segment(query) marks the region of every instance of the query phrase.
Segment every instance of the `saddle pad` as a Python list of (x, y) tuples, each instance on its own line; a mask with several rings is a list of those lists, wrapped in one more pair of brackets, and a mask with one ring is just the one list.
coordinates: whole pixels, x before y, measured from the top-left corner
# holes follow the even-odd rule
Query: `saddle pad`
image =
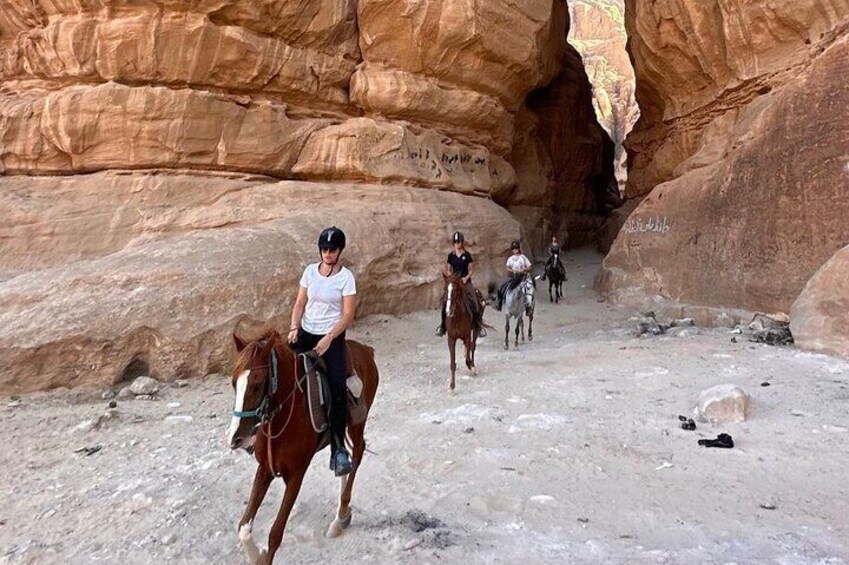
[[(321, 434), (329, 428), (330, 391), (326, 376), (318, 367), (313, 358), (307, 355), (300, 355), (304, 368), (307, 406), (311, 424), (315, 432)], [(366, 419), (368, 410), (361, 396), (363, 383), (356, 373), (351, 370), (346, 381), (346, 392), (348, 413), (347, 426), (353, 426), (363, 423)]]

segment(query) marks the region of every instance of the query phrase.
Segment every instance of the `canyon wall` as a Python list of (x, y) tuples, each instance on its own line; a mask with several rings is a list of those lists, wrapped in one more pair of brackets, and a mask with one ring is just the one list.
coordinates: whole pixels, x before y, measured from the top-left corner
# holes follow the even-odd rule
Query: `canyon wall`
[(743, 3), (683, 0), (655, 2), (627, 1), (626, 18), (630, 51), (635, 64), (640, 119), (626, 142), (631, 158), (626, 195), (636, 208), (624, 223), (603, 266), (597, 287), (613, 300), (650, 305), (670, 304), (786, 314), (809, 279), (837, 251), (849, 243), (849, 88), (849, 0), (760, 0)]
[[(574, 230), (576, 240), (591, 238), (606, 214), (600, 180), (613, 165), (598, 157), (606, 143), (600, 126), (584, 121), (592, 111), (587, 80), (576, 52), (567, 45), (568, 11), (561, 0), (505, 1), (435, 0), (413, 3), (400, 0), (8, 0), (0, 4), (0, 268), (0, 393), (73, 384), (111, 384), (143, 366), (160, 379), (225, 369), (233, 328), (287, 317), (301, 268), (316, 257), (314, 238), (321, 228), (334, 223), (348, 232), (353, 245), (345, 254), (360, 282), (360, 314), (404, 311), (435, 306), (441, 289), (440, 272), (453, 230), (463, 230), (478, 262), (478, 285), (497, 280), (511, 240), (525, 236), (538, 250), (549, 231)], [(551, 122), (570, 138), (553, 137)]]

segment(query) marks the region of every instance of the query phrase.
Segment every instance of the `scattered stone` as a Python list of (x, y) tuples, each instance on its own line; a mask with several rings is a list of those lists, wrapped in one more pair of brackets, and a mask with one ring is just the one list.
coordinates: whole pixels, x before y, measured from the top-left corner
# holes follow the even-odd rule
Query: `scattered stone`
[(181, 406), (181, 403), (179, 402), (173, 401), (175, 402), (169, 402), (167, 405), (168, 408), (177, 408)]
[(7, 407), (14, 408), (14, 407), (18, 407), (21, 403), (21, 401), (19, 400), (13, 400), (8, 403), (7, 402)]
[(779, 329), (789, 325), (789, 318), (782, 316), (771, 316), (761, 313), (756, 313), (753, 317), (752, 321), (748, 324), (748, 327), (751, 331), (756, 332), (772, 329)]
[(464, 433), (469, 434), (474, 432), (476, 428), (472, 427), (468, 427), (464, 429)]
[(107, 390), (102, 393), (101, 398), (105, 400), (109, 400), (115, 398), (116, 395), (114, 391), (110, 390)]
[(113, 400), (112, 400), (108, 403), (108, 407), (113, 409), (117, 407), (117, 402)]
[(71, 429), (71, 433), (87, 433), (95, 430), (99, 428), (101, 421), (101, 417), (96, 417), (98, 418), (84, 420), (73, 428)]
[(415, 538), (408, 541), (404, 544), (402, 548), (404, 551), (408, 551), (420, 545), (423, 541), (421, 538)]
[(741, 335), (743, 332), (742, 328), (741, 328), (738, 326), (733, 329), (732, 329), (730, 333), (733, 334), (737, 335)]
[(688, 318), (675, 319), (670, 322), (670, 327), (684, 327), (691, 326), (689, 327), (695, 326), (695, 322), (694, 318)]
[(767, 381), (765, 381), (760, 384), (761, 387), (767, 387), (771, 386), (771, 383)]
[(184, 388), (188, 386), (188, 381), (183, 379), (178, 379), (171, 384), (175, 388)]
[(135, 396), (135, 400), (144, 401), (151, 401), (156, 400), (156, 396), (155, 395), (145, 394), (140, 394)]
[(589, 522), (589, 518), (585, 517), (581, 517), (577, 518), (578, 523), (579, 522), (585, 524)]
[(830, 425), (826, 424), (821, 427), (825, 431), (835, 433), (845, 433), (849, 431), (846, 427)]
[(172, 533), (167, 533), (159, 542), (163, 545), (170, 545), (174, 543), (176, 541), (177, 537), (176, 535)]
[(771, 502), (765, 502), (767, 503), (762, 503), (758, 506), (763, 509), (768, 510), (774, 510), (777, 508), (775, 504)]
[(136, 378), (130, 386), (131, 392), (137, 396), (146, 395), (155, 395), (159, 390), (159, 382), (152, 378), (147, 376), (141, 376)]
[(656, 470), (660, 470), (674, 467), (675, 466), (667, 461), (663, 461), (659, 466), (654, 469)]
[(671, 328), (667, 331), (667, 334), (673, 337), (690, 337), (696, 335), (700, 333), (697, 328), (689, 327), (677, 327)]
[(165, 417), (165, 422), (178, 423), (191, 423), (193, 420), (192, 416), (188, 415), (173, 415)]
[(746, 420), (750, 402), (750, 397), (741, 387), (731, 384), (723, 384), (701, 391), (699, 398), (698, 412), (700, 417), (714, 424), (719, 423), (742, 422)]
[(654, 312), (647, 312), (642, 314), (642, 318), (638, 318), (638, 324), (636, 332), (636, 336), (639, 337), (645, 335), (651, 335), (655, 336), (665, 334), (669, 326), (657, 323)]
[(91, 446), (85, 446), (74, 450), (74, 453), (81, 453), (86, 456), (89, 456), (99, 451), (103, 448), (103, 444), (98, 444)]
[(788, 324), (788, 326), (778, 328), (772, 328), (755, 331), (750, 341), (758, 343), (764, 343), (768, 345), (790, 345), (795, 343)]
[(800, 417), (805, 417), (809, 416), (809, 414), (801, 410), (797, 409), (791, 409), (789, 413), (793, 416)]
[(730, 341), (732, 342), (730, 343), (737, 343), (737, 339), (736, 337), (732, 337)]
[(125, 399), (132, 398), (134, 395), (130, 387), (131, 386), (128, 386), (124, 387), (118, 392), (117, 397), (119, 399)]

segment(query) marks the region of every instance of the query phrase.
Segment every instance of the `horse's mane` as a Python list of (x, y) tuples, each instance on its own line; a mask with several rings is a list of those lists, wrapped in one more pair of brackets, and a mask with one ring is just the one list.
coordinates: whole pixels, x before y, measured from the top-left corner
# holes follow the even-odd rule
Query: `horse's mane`
[(238, 353), (235, 364), (234, 373), (238, 374), (246, 369), (256, 354), (261, 350), (265, 344), (261, 342), (269, 340), (276, 334), (279, 343), (285, 345), (284, 349), (288, 350), (288, 347), (279, 338), (279, 334), (273, 329), (267, 329), (262, 336), (253, 341), (248, 342), (242, 351)]

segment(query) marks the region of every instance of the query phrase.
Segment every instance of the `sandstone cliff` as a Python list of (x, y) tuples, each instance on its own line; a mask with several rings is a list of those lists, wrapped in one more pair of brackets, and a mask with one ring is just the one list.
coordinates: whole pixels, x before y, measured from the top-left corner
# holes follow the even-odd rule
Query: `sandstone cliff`
[(624, 143), (626, 136), (632, 129), (639, 115), (635, 97), (635, 80), (633, 68), (626, 50), (625, 9), (625, 0), (574, 0), (569, 2), (570, 22), (569, 42), (580, 52), (589, 79), (593, 87), (593, 104), (600, 123), (612, 138), (616, 148), (616, 177), (623, 191), (627, 175), (627, 161)]
[(832, 254), (849, 242), (849, 175), (846, 164), (849, 129), (849, 34), (849, 2), (845, 0), (757, 1), (742, 3), (681, 0), (651, 3), (628, 0), (626, 21), (637, 78), (637, 97), (642, 115), (627, 143), (632, 159), (626, 194), (631, 198), (646, 197), (625, 223), (604, 265), (599, 287), (613, 298), (637, 301), (658, 298), (686, 304), (786, 313), (807, 281)]
[[(514, 209), (534, 243), (558, 228), (576, 231), (576, 241), (590, 237), (605, 215), (602, 181), (613, 161), (597, 157), (606, 142), (599, 126), (586, 120), (591, 111), (588, 82), (574, 51), (567, 46), (568, 12), (561, 0), (505, 1), (435, 0), (413, 3), (400, 0), (8, 0), (0, 4), (0, 194), (0, 282), (3, 330), (0, 336), (0, 389), (28, 390), (71, 383), (108, 383), (127, 376), (127, 367), (143, 366), (163, 378), (221, 368), (236, 321), (278, 318), (286, 313), (290, 292), (303, 265), (313, 258), (317, 230), (332, 222), (349, 231), (354, 244), (348, 255), (361, 282), (361, 312), (398, 312), (435, 305), (439, 289), (438, 273), (451, 231), (463, 228), (479, 261), (480, 283), (485, 284), (522, 227), (503, 207)], [(535, 170), (516, 143), (526, 144), (545, 166)]]

